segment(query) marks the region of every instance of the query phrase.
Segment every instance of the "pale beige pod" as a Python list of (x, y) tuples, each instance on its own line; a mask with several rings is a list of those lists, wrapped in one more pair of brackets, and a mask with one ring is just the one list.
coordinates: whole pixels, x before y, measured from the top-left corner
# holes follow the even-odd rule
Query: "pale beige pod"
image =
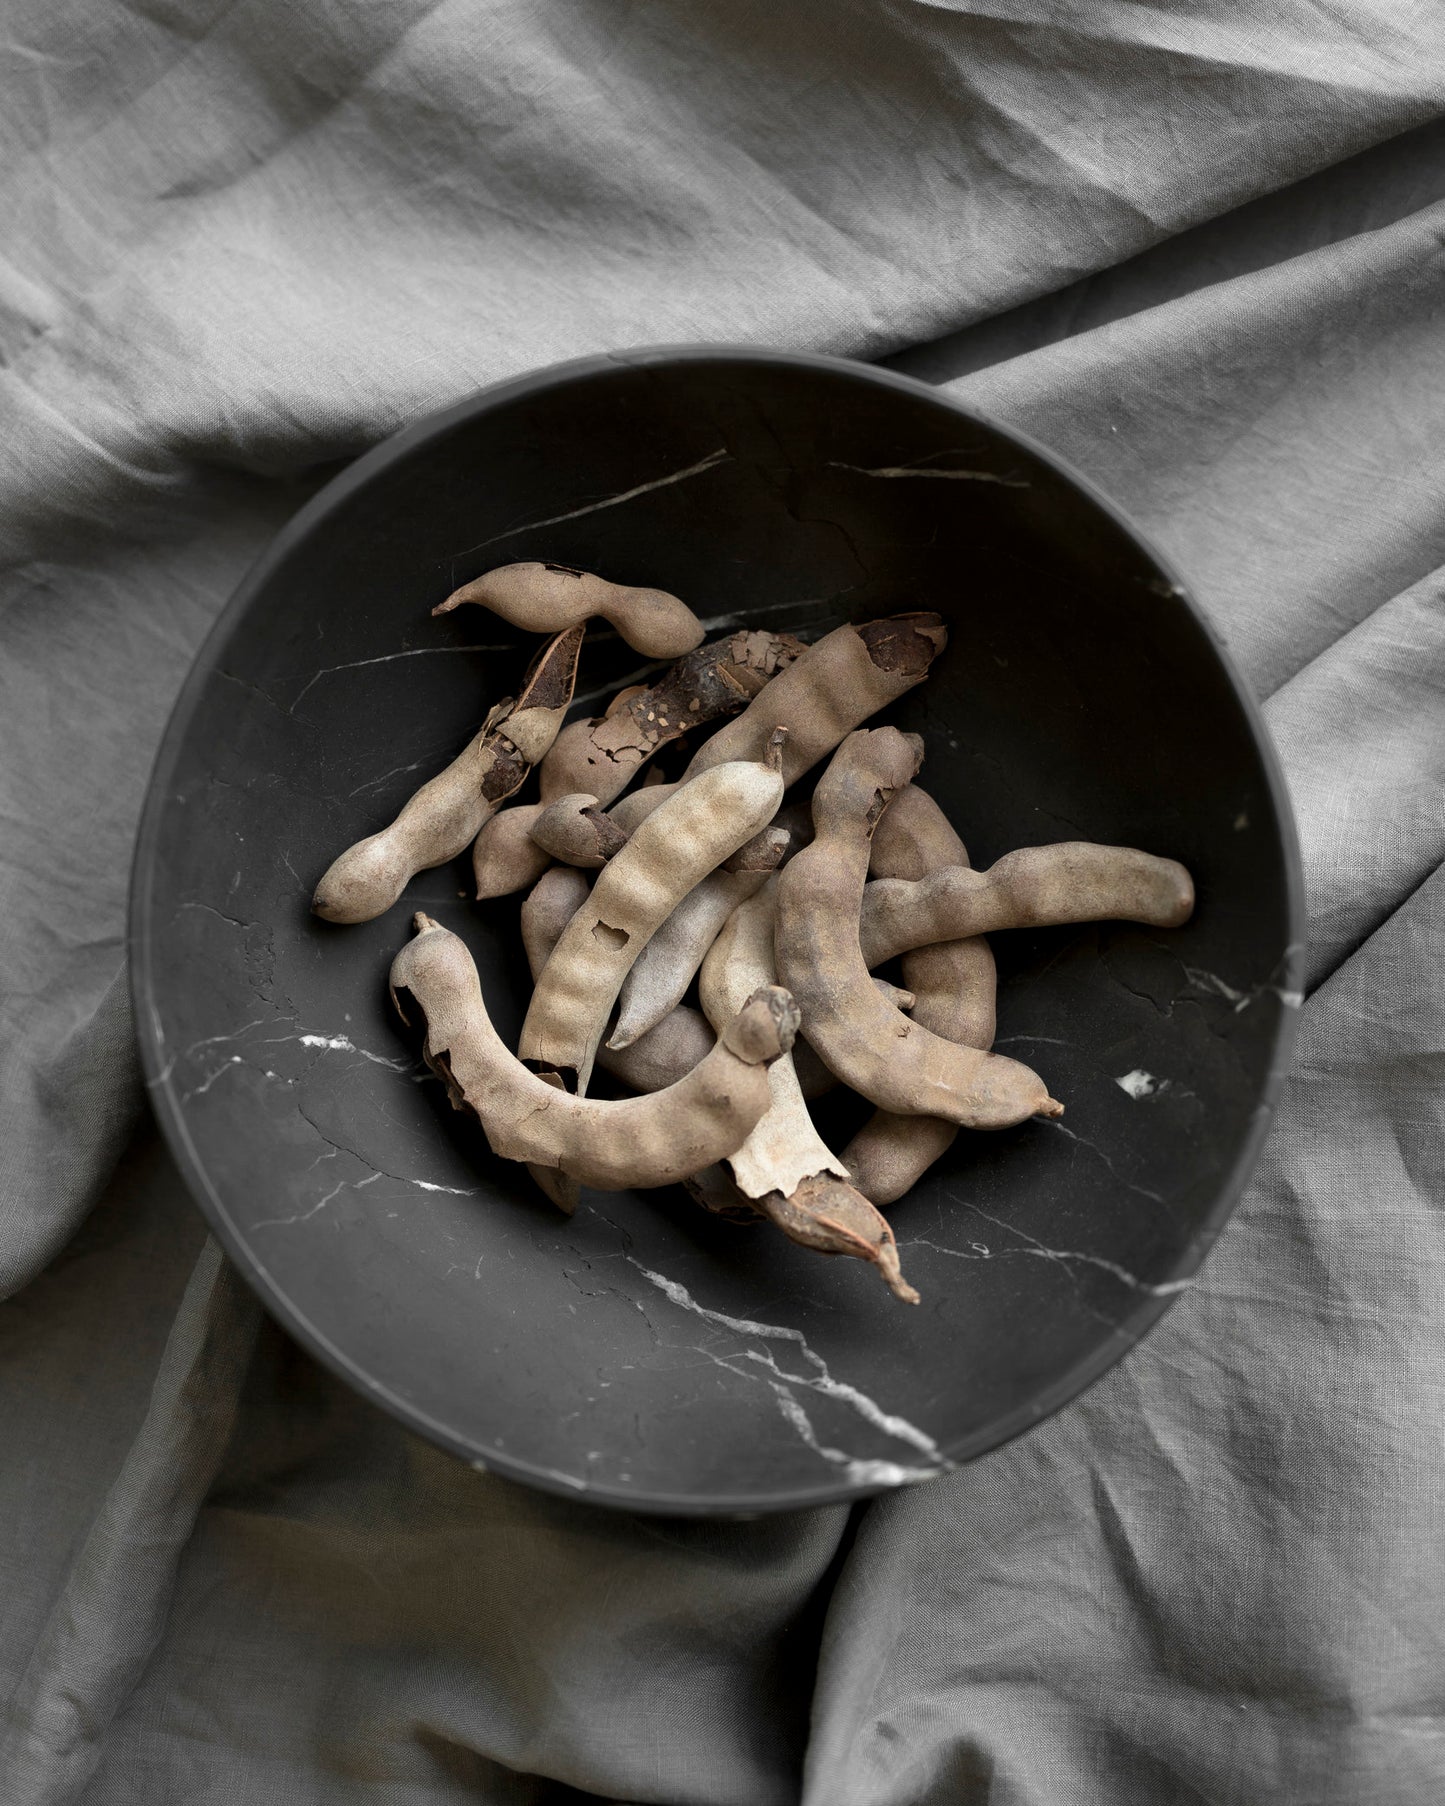
[[(743, 712), (714, 733), (694, 755), (678, 784), (685, 783), (723, 760), (757, 758), (779, 725), (790, 731), (782, 762), (785, 784), (789, 786), (830, 753), (852, 729), (923, 681), (947, 643), (947, 631), (937, 613), (918, 612), (838, 627), (811, 646), (768, 684)], [(629, 832), (677, 786), (661, 786), (621, 798), (612, 813)]]
[(1194, 890), (1188, 870), (1178, 862), (1130, 847), (1071, 842), (1023, 848), (1004, 856), (982, 872), (961, 863), (940, 867), (914, 880), (881, 877), (865, 887), (860, 914), (860, 941), (866, 963), (871, 967), (907, 951), (946, 940), (1009, 929), (1122, 919), (1164, 929), (1180, 927), (1193, 912)]
[(779, 877), (776, 947), (778, 972), (798, 999), (813, 1046), (838, 1077), (878, 1105), (896, 1112), (940, 1116), (972, 1128), (1004, 1128), (1034, 1115), (1057, 1116), (1063, 1112), (1036, 1074), (1018, 1062), (948, 1042), (889, 1005), (873, 988), (859, 942), (859, 920), (872, 831), (893, 793), (911, 780), (922, 759), (921, 741), (890, 727), (850, 734), (817, 784), (813, 800), (815, 842), (796, 855)]
[(461, 939), (421, 912), (414, 917), (415, 937), (397, 954), (390, 971), (391, 999), (404, 1021), (419, 1013), (425, 1024), (424, 1059), (444, 1082), (454, 1106), (475, 1112), (495, 1154), (605, 1190), (668, 1185), (733, 1150), (768, 1105), (767, 1065), (791, 1047), (799, 1016), (791, 998), (778, 986), (757, 992), (727, 1025), (712, 1052), (676, 1085), (646, 1096), (610, 1103), (563, 1094), (529, 1071), (510, 1053), (490, 1022), (472, 958)]
[(566, 1089), (585, 1095), (596, 1051), (622, 983), (647, 942), (684, 895), (770, 820), (781, 801), (783, 783), (779, 755), (784, 737), (778, 735), (762, 760), (729, 762), (714, 768), (669, 799), (600, 872), (587, 900), (569, 922), (538, 979), (521, 1035), (519, 1054), (534, 1070), (556, 1073)]
[[(903, 955), (903, 977), (914, 993), (913, 1021), (947, 1040), (987, 1051), (993, 1044), (996, 1019), (996, 971), (992, 951), (982, 934), (923, 946)], [(879, 1109), (854, 1136), (842, 1153), (857, 1186), (876, 1206), (892, 1203), (907, 1193), (927, 1169), (950, 1148), (958, 1132), (958, 1124), (941, 1117), (899, 1114)], [(880, 878), (917, 879), (946, 866), (968, 866), (967, 848), (936, 801), (915, 783), (907, 784), (894, 795), (873, 832), (869, 869)]]
[(353, 844), (332, 863), (316, 887), (311, 908), (319, 917), (342, 924), (371, 920), (393, 905), (414, 873), (446, 863), (464, 851), (501, 801), (515, 792), (554, 741), (573, 695), (583, 630), (578, 626), (560, 634), (536, 658), (515, 701), (509, 698), (491, 711), (478, 734), (446, 769), (420, 787), (388, 827)]
[(457, 589), (432, 611), (440, 615), (468, 603), (479, 604), (525, 632), (550, 633), (582, 624), (595, 616), (607, 619), (632, 648), (651, 658), (676, 658), (702, 643), (705, 631), (695, 614), (678, 598), (666, 591), (615, 584), (595, 574), (552, 563), (522, 562), (499, 567)]

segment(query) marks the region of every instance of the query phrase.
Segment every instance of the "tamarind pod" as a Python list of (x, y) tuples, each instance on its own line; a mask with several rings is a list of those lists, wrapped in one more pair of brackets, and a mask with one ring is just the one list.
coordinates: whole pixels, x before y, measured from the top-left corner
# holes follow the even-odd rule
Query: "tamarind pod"
[(536, 882), (551, 862), (551, 855), (532, 838), (531, 830), (547, 803), (520, 804), (498, 811), (484, 823), (473, 844), (472, 857), (475, 897), (480, 901), (492, 900), (528, 888)]
[(586, 900), (592, 887), (588, 874), (564, 863), (549, 867), (537, 881), (522, 904), (520, 915), (520, 929), (525, 952), (534, 981), (540, 973), (567, 924)]
[(424, 1061), (446, 1084), (453, 1106), (475, 1112), (495, 1153), (603, 1190), (665, 1186), (729, 1153), (768, 1106), (767, 1065), (790, 1047), (798, 1025), (797, 1005), (781, 987), (760, 988), (727, 1025), (710, 1053), (679, 1083), (647, 1096), (613, 1102), (572, 1097), (526, 1069), (507, 1049), (489, 1020), (472, 956), (461, 939), (420, 911), (414, 918), (415, 937), (397, 954), (390, 971), (391, 1000), (404, 1021), (414, 1007), (425, 1021)]
[[(815, 643), (768, 684), (745, 710), (702, 743), (678, 782), (683, 784), (722, 761), (755, 758), (779, 724), (790, 729), (782, 771), (788, 787), (829, 753), (859, 724), (921, 682), (947, 643), (947, 632), (938, 614), (919, 612), (838, 627)], [(651, 790), (623, 799), (612, 812), (629, 831), (634, 831), (643, 815), (662, 800)]]
[(665, 1088), (686, 1074), (708, 1053), (717, 1037), (700, 1011), (679, 1003), (657, 1024), (622, 1050), (600, 1046), (596, 1060), (605, 1070), (639, 1092), (650, 1092)]
[(619, 796), (646, 761), (683, 734), (745, 707), (781, 670), (805, 652), (804, 644), (790, 635), (743, 630), (696, 648), (661, 674), (656, 683), (589, 724), (585, 733), (567, 732), (553, 749), (552, 764), (565, 777), (564, 790), (594, 793), (605, 806)]
[(622, 983), (648, 940), (689, 890), (771, 819), (781, 801), (780, 734), (761, 761), (732, 761), (715, 768), (668, 800), (600, 871), (588, 899), (569, 922), (538, 979), (521, 1034), (519, 1056), (534, 1068), (554, 1070), (580, 1095), (585, 1093), (597, 1047)]
[(617, 1023), (606, 1045), (613, 1050), (623, 1050), (660, 1022), (682, 1000), (705, 955), (735, 907), (754, 895), (795, 843), (788, 829), (776, 823), (770, 824), (689, 892), (648, 942), (621, 988)]
[(599, 806), (596, 798), (584, 792), (562, 797), (544, 807), (531, 828), (532, 840), (554, 858), (583, 869), (598, 870), (627, 843), (628, 835)]
[[(821, 1140), (806, 1109), (789, 1053), (773, 1063), (769, 1071), (770, 1106), (727, 1163), (741, 1194), (793, 1241), (819, 1251), (851, 1255), (875, 1263), (891, 1289), (904, 1302), (917, 1302), (917, 1294), (901, 1276), (893, 1233), (883, 1218), (848, 1182), (848, 1172)], [(774, 875), (758, 894), (735, 910), (704, 959), (698, 985), (704, 1010), (715, 1027), (730, 1018), (736, 997), (749, 995), (759, 973), (772, 974), (776, 891), (780, 880)]]
[(451, 764), (417, 790), (388, 827), (353, 844), (330, 865), (318, 884), (311, 904), (315, 914), (336, 923), (357, 923), (375, 918), (393, 905), (414, 873), (446, 863), (464, 850), (499, 803), (519, 789), (532, 764), (540, 760), (556, 736), (573, 694), (583, 631), (577, 626), (557, 635), (533, 660), (517, 700), (507, 699), (491, 711), (479, 732)]
[(610, 817), (622, 830), (630, 835), (648, 819), (652, 813), (681, 789), (682, 780), (664, 780), (656, 782), (647, 782), (640, 788), (624, 795), (611, 805), (608, 811)]
[(634, 684), (619, 690), (610, 698), (604, 708), (601, 719), (609, 718), (620, 711), (638, 697), (647, 693), (648, 686), (641, 684)]
[(684, 782), (726, 760), (757, 757), (777, 726), (787, 726), (790, 735), (783, 751), (783, 778), (788, 787), (837, 746), (847, 733), (922, 681), (947, 643), (947, 631), (937, 613), (915, 612), (836, 629), (810, 647), (758, 695), (741, 714), (715, 732), (695, 753), (684, 773)]
[(941, 868), (917, 880), (877, 879), (865, 887), (860, 914), (860, 945), (870, 968), (900, 953), (942, 940), (1012, 928), (1051, 926), (1102, 920), (1126, 920), (1166, 929), (1181, 926), (1191, 915), (1195, 898), (1190, 874), (1180, 863), (1132, 848), (1075, 842), (1018, 849), (980, 873), (960, 864)]
[(605, 617), (631, 647), (650, 658), (676, 658), (700, 644), (705, 631), (695, 614), (679, 598), (665, 591), (615, 584), (597, 575), (559, 564), (530, 561), (500, 566), (456, 590), (432, 610), (433, 614), (445, 614), (466, 603), (477, 603), (522, 630), (545, 634), (580, 625), (594, 617)]
[[(599, 1046), (598, 1063), (638, 1091), (649, 1092), (665, 1088), (689, 1072), (710, 1050), (716, 1037), (706, 1020), (698, 1011), (679, 1004), (659, 1023), (622, 1051)], [(536, 885), (522, 906), (521, 925), (524, 945), (534, 979), (541, 970), (566, 925), (589, 894), (590, 884), (585, 872), (561, 864), (550, 869)]]
[[(774, 1190), (790, 1194), (806, 1176), (823, 1173), (846, 1180), (849, 1172), (818, 1135), (801, 1097), (791, 1056), (776, 1063), (769, 1080), (774, 1103), (730, 1163), (734, 1177), (745, 1195), (756, 1198)], [(736, 998), (750, 994), (759, 982), (773, 982), (774, 965), (773, 937), (778, 879), (773, 876), (756, 895), (734, 911), (708, 951), (699, 974), (699, 994), (704, 1014), (714, 1026), (733, 1015)]]
[(777, 966), (805, 1012), (812, 1044), (837, 1076), (874, 1103), (899, 1113), (935, 1115), (975, 1128), (1004, 1128), (1035, 1114), (1061, 1115), (1062, 1108), (1030, 1069), (1004, 1057), (952, 1044), (888, 1005), (872, 987), (857, 933), (872, 830), (892, 795), (913, 777), (921, 760), (921, 741), (890, 727), (852, 733), (837, 752), (813, 793), (815, 839), (779, 873), (776, 942)]
[(801, 1032), (792, 1051), (795, 1074), (804, 1099), (809, 1101), (827, 1094), (836, 1087), (838, 1081)]
[[(992, 1047), (996, 1020), (996, 969), (989, 942), (981, 935), (918, 948), (903, 955), (902, 976), (915, 993), (913, 1020), (952, 1043), (986, 1050)], [(892, 1203), (907, 1193), (929, 1167), (945, 1153), (957, 1136), (958, 1125), (941, 1117), (899, 1114), (879, 1109), (853, 1137), (842, 1153), (857, 1188), (877, 1206)], [(895, 793), (874, 830), (869, 868), (877, 877), (916, 880), (944, 866), (969, 866), (966, 848), (937, 802), (914, 782)]]
[(730, 1177), (725, 1164), (716, 1164), (682, 1181), (691, 1198), (709, 1213), (743, 1225), (769, 1221), (797, 1244), (824, 1254), (850, 1253), (876, 1263), (891, 1291), (904, 1302), (919, 1303), (919, 1294), (902, 1276), (895, 1242), (878, 1238), (879, 1215), (856, 1187), (825, 1178), (804, 1180), (789, 1199), (775, 1192), (755, 1200), (745, 1196)]

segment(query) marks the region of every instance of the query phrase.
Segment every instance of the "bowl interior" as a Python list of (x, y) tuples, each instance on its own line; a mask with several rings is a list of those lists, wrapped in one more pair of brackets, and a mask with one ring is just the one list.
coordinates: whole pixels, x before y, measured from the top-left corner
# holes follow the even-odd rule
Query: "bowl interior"
[[(1293, 1021), (1296, 888), (1292, 834), (1253, 710), (1175, 578), (1097, 498), (1037, 452), (914, 383), (856, 366), (750, 353), (655, 354), (588, 361), (504, 387), (399, 435), (348, 471), (290, 526), (232, 603), (188, 681), (158, 763), (138, 857), (132, 929), (143, 1049), (160, 1118), (205, 1211), (270, 1307), (315, 1350), (406, 1421), (476, 1462), (542, 1485), (656, 1511), (756, 1511), (854, 1496), (979, 1454), (1064, 1401), (1126, 1349), (1196, 1267), (1249, 1169)], [(815, 634), (840, 622), (925, 606), (945, 615), (952, 638), (931, 679), (886, 717), (926, 738), (924, 774), (982, 867), (1015, 846), (1078, 838), (1135, 845), (1185, 861), (1198, 883), (1196, 918), (1178, 933), (1110, 925), (999, 935), (999, 1048), (1035, 1065), (1068, 1108), (1062, 1123), (959, 1136), (950, 1155), (890, 1214), (921, 1307), (900, 1307), (861, 1263), (805, 1254), (772, 1231), (708, 1219), (679, 1191), (585, 1196), (566, 1221), (447, 1104), (386, 1009), (385, 970), (421, 906), (469, 940), (499, 1029), (515, 1035), (528, 994), (514, 899), (479, 906), (466, 897), (466, 863), (424, 874), (381, 921), (334, 929), (308, 914), (309, 892), (336, 851), (381, 825), (516, 683), (534, 642), (477, 609), (434, 620), (428, 612), (458, 581), (522, 557), (559, 561), (679, 592), (717, 631), (742, 622)], [(646, 665), (610, 634), (588, 632), (577, 713)], [(828, 1122), (843, 1137), (866, 1107), (834, 1100)]]

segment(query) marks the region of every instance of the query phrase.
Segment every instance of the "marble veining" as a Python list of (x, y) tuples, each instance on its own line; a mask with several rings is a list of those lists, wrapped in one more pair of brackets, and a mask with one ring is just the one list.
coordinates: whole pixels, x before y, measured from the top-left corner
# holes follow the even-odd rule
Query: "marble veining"
[(950, 1192), (949, 1201), (1016, 1238), (1021, 1245), (995, 1250), (981, 1241), (971, 1242), (966, 1250), (948, 1247), (919, 1237), (900, 1245), (900, 1251), (912, 1246), (921, 1246), (955, 1259), (976, 1260), (1016, 1257), (1029, 1257), (1043, 1259), (1057, 1265), (1073, 1279), (1072, 1265), (1079, 1263), (1104, 1271), (1132, 1290), (1149, 1296), (1168, 1296), (1189, 1289), (1194, 1283), (1193, 1277), (1156, 1284), (1143, 1280), (1115, 1261), (1091, 1252), (1064, 1250), (1050, 1247), (1018, 1226), (991, 1215), (969, 1200)]
[(323, 678), (340, 672), (393, 662), (408, 658), (473, 652), (498, 653), (512, 651), (512, 646), (502, 643), (459, 645), (449, 644), (409, 648), (383, 655), (350, 661), (319, 669), (311, 675), (284, 712), (293, 716), (305, 696), (314, 685)]
[(638, 497), (703, 474), (723, 463), (731, 461), (731, 455), (725, 447), (720, 447), (696, 463), (562, 513), (519, 523), (454, 554), (452, 558), (462, 558), (515, 535), (566, 522), (603, 510), (621, 505)]
[[(906, 1419), (884, 1410), (877, 1402), (852, 1385), (833, 1376), (826, 1362), (813, 1350), (801, 1332), (791, 1327), (768, 1324), (709, 1309), (696, 1301), (684, 1285), (650, 1269), (628, 1253), (627, 1260), (675, 1305), (737, 1334), (765, 1341), (781, 1341), (794, 1344), (813, 1371), (801, 1374), (783, 1369), (770, 1352), (753, 1349), (738, 1350), (732, 1359), (751, 1362), (771, 1376), (766, 1383), (772, 1387), (801, 1386), (844, 1403), (875, 1428), (914, 1447), (934, 1464), (931, 1473), (947, 1470), (952, 1465), (932, 1437)], [(721, 1361), (714, 1351), (700, 1348), (697, 1352)], [(746, 1371), (726, 1364), (742, 1376)]]
[(1103, 1163), (1109, 1171), (1126, 1189), (1155, 1203), (1165, 1203), (1162, 1194), (1127, 1179), (1119, 1172), (1112, 1157), (1094, 1142), (1056, 1119), (1042, 1119), (1040, 1126), (1056, 1132), (1085, 1148)]

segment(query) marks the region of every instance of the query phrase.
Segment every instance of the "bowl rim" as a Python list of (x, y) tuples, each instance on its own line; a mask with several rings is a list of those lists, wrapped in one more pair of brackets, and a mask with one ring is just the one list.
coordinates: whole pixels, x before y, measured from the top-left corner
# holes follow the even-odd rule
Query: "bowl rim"
[(1042, 1391), (950, 1449), (938, 1478), (1016, 1439), (1081, 1395), (1141, 1341), (1193, 1280), (1251, 1178), (1272, 1124), (1297, 1037), (1306, 943), (1305, 884), (1297, 826), (1279, 758), (1261, 711), (1224, 642), (1174, 565), (1116, 502), (1064, 457), (1028, 434), (926, 381), (855, 359), (741, 344), (700, 342), (657, 345), (585, 355), (506, 377), (399, 427), (334, 475), (280, 529), (250, 566), (200, 644), (167, 719), (150, 772), (132, 859), (126, 942), (131, 998), (146, 1097), (181, 1176), (220, 1243), (269, 1314), (339, 1378), (404, 1424), (474, 1467), (556, 1496), (641, 1515), (744, 1518), (860, 1501), (898, 1488), (888, 1482), (852, 1483), (820, 1476), (820, 1483), (777, 1492), (709, 1497), (583, 1482), (501, 1451), (476, 1445), (365, 1371), (304, 1314), (232, 1222), (190, 1138), (183, 1116), (169, 1090), (154, 994), (155, 965), (151, 942), (156, 854), (177, 761), (202, 697), (236, 628), (275, 570), (324, 518), (421, 445), (500, 405), (616, 369), (733, 363), (806, 370), (894, 391), (947, 410), (1029, 453), (1091, 502), (1154, 564), (1207, 638), (1251, 733), (1279, 828), (1288, 936), (1276, 986), (1283, 999), (1268, 1070), (1249, 1128), (1204, 1218), (1161, 1283), (1169, 1289), (1140, 1295), (1103, 1342)]

